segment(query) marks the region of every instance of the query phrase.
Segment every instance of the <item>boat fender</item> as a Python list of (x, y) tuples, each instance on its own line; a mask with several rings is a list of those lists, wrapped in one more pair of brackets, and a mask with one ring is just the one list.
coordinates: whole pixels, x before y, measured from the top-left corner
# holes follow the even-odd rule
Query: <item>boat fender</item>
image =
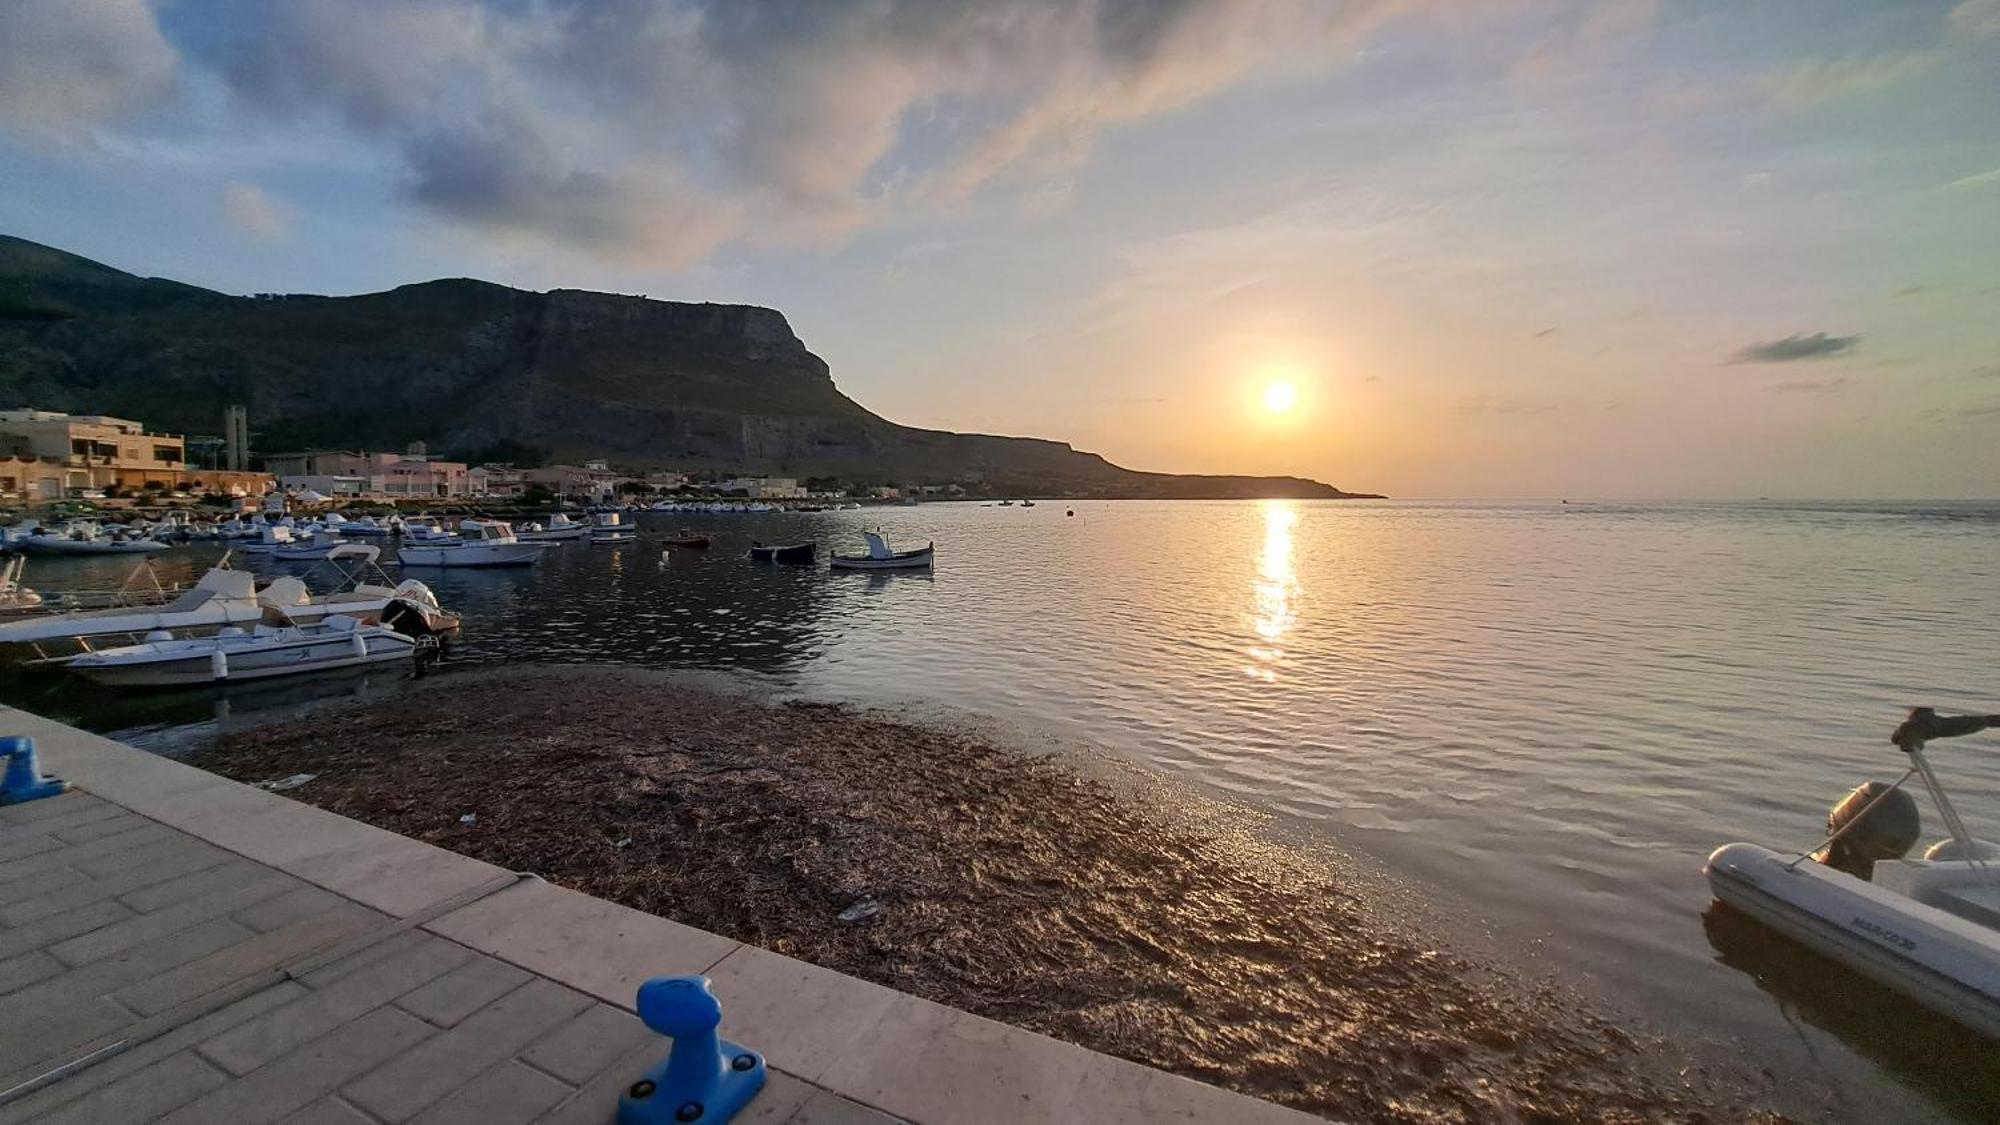
[(162, 628), (149, 631), (143, 635), (143, 642), (148, 643), (161, 643), (170, 641), (174, 638), (170, 630)]
[(1819, 862), (1865, 880), (1871, 880), (1875, 862), (1904, 858), (1921, 837), (1921, 817), (1915, 800), (1908, 792), (1879, 781), (1871, 781), (1856, 787), (1830, 810), (1827, 821), (1828, 833), (1839, 837), (1814, 856)]
[(358, 659), (365, 659), (368, 653), (365, 635), (357, 628), (351, 635), (354, 656)]
[(229, 674), (228, 662), (226, 653), (219, 648), (212, 653), (211, 660), (211, 671), (214, 678), (220, 680), (227, 679)]

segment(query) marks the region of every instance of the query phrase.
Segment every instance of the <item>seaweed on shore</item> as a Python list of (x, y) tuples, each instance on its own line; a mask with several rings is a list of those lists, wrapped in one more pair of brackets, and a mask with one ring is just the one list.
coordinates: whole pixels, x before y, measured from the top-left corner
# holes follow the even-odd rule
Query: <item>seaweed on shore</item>
[(1000, 1020), (1307, 1111), (1368, 1122), (1737, 1120), (1760, 1115), (1669, 1070), (1670, 1045), (1643, 1043), (1551, 990), (1523, 984), (1427, 946), (1379, 920), (1344, 890), (1340, 871), (1210, 816), (1167, 816), (1061, 764), (958, 734), (838, 706), (762, 703), (617, 671), (533, 669), (439, 680), (391, 701), (345, 709), (329, 721), (275, 725), (225, 735), (193, 763), (245, 781), (309, 772), (318, 778), (286, 795), (512, 869)]

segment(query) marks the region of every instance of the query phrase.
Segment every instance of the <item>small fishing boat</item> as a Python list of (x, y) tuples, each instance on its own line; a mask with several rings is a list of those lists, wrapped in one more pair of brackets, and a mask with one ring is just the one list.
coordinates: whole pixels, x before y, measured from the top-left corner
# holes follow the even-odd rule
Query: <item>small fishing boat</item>
[(669, 548), (694, 549), (707, 549), (710, 545), (710, 537), (703, 534), (697, 534), (691, 529), (683, 527), (673, 536), (665, 540), (665, 545)]
[(421, 654), (435, 654), (441, 647), (437, 635), (427, 629), (425, 613), (396, 601), (384, 615), (383, 624), (370, 624), (348, 616), (333, 616), (318, 624), (298, 624), (277, 610), (268, 610), (264, 619), (249, 630), (232, 625), (211, 636), (175, 639), (163, 633), (139, 644), (86, 653), (67, 662), (67, 669), (97, 682), (117, 687), (178, 687), (322, 672), (397, 661), (414, 661)]
[(590, 530), (588, 525), (570, 519), (565, 513), (559, 511), (551, 514), (546, 523), (530, 522), (516, 529), (516, 537), (525, 542), (557, 542), (583, 539)]
[(452, 537), (456, 542), (439, 545), (420, 545), (408, 540), (398, 551), (399, 561), (405, 566), (467, 567), (496, 567), (533, 565), (541, 556), (547, 544), (518, 541), (510, 525), (501, 521), (468, 519), (461, 522), (459, 535)]
[(362, 516), (352, 520), (345, 521), (338, 529), (343, 536), (362, 538), (387, 538), (396, 530), (389, 524), (377, 520), (372, 516)]
[(809, 541), (801, 544), (785, 545), (767, 545), (754, 541), (749, 550), (749, 557), (752, 561), (801, 564), (809, 564), (816, 561), (816, 543)]
[(1020, 506), (1024, 508), (1031, 508), (1036, 506), (1036, 501), (1025, 499), (1020, 502)]
[(925, 548), (899, 552), (891, 550), (885, 540), (877, 532), (863, 532), (869, 550), (866, 555), (852, 555), (832, 554), (829, 560), (832, 568), (851, 570), (880, 570), (927, 569), (933, 565), (934, 543), (927, 544)]
[(597, 511), (593, 516), (593, 525), (590, 530), (590, 543), (595, 544), (616, 544), (637, 541), (636, 525), (626, 520), (623, 511)]
[[(2000, 845), (1972, 838), (1925, 756), (1925, 743), (2000, 726), (2000, 715), (1939, 716), (1929, 708), (1917, 708), (1890, 737), (1907, 758), (1908, 770), (1894, 783), (1870, 782), (1851, 791), (1828, 815), (1828, 837), (1814, 850), (1791, 855), (1750, 843), (1731, 843), (1714, 851), (1704, 870), (1716, 899), (1780, 933), (1986, 1036), (2000, 1038), (2000, 861)], [(1901, 787), (1912, 777), (1920, 777), (1950, 835), (1915, 860), (1904, 858), (1920, 839), (1921, 821), (1915, 800)]]

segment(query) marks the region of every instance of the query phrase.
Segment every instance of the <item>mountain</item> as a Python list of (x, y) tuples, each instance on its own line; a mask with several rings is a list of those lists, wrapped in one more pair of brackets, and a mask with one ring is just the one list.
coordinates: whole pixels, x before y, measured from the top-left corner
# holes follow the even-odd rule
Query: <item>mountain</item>
[(455, 452), (527, 447), (559, 460), (604, 457), (626, 465), (845, 478), (864, 482), (969, 483), (995, 491), (1130, 497), (1349, 496), (1320, 482), (1288, 477), (1188, 476), (1130, 471), (1056, 441), (920, 430), (881, 419), (837, 390), (826, 364), (804, 347), (780, 312), (751, 306), (679, 303), (576, 290), (530, 292), (470, 279), (436, 280), (358, 296), (277, 295), (231, 296), (163, 279), (140, 277), (46, 246), (0, 234), (0, 407), (25, 406), (132, 417), (166, 432), (215, 433), (225, 404), (246, 403), (259, 449), (400, 448), (413, 441)]

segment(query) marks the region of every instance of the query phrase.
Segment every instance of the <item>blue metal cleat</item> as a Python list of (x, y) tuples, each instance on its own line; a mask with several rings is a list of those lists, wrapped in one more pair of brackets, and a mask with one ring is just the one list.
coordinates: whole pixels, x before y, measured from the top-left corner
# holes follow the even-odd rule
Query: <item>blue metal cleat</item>
[(704, 975), (649, 979), (637, 992), (637, 1011), (646, 1026), (674, 1040), (667, 1059), (644, 1073), (619, 1100), (618, 1125), (647, 1125), (726, 1122), (749, 1103), (766, 1082), (766, 1061), (759, 1055), (718, 1037), (722, 1008)]
[(24, 737), (0, 737), (0, 760), (5, 762), (4, 773), (0, 773), (0, 806), (19, 803), (60, 794), (67, 790), (67, 784), (59, 779), (45, 777), (40, 773), (38, 757), (33, 739)]

